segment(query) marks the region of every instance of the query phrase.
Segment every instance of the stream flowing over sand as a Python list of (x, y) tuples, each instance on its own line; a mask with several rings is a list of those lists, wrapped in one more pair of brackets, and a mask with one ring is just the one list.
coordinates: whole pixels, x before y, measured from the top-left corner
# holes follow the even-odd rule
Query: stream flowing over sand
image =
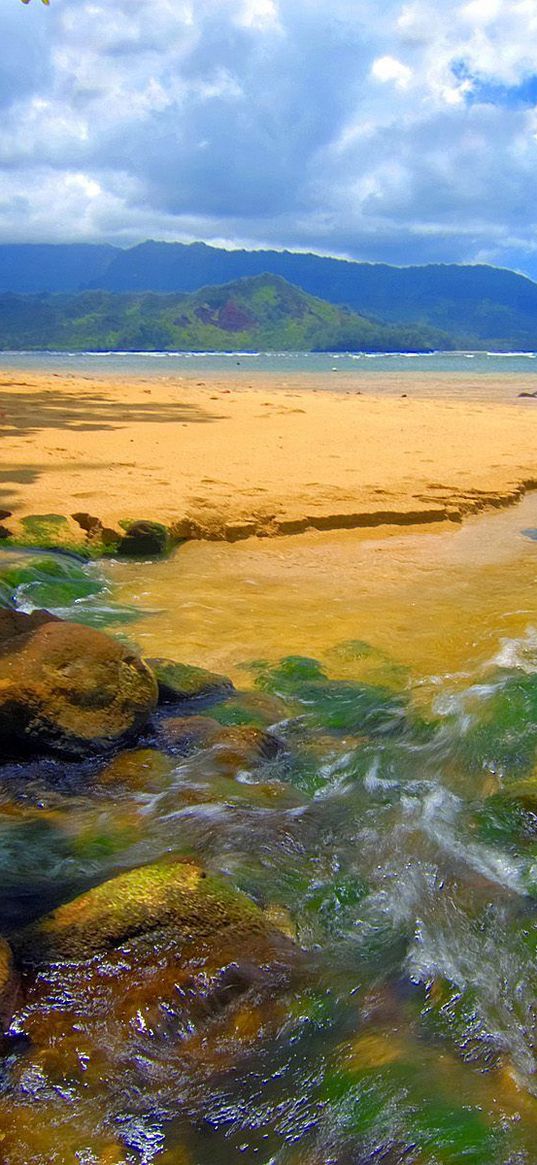
[[(28, 612), (39, 607), (109, 632), (149, 659), (166, 657), (229, 677), (196, 699), (162, 709), (156, 731), (109, 759), (35, 758), (0, 764), (0, 932), (17, 945), (20, 927), (117, 875), (178, 857), (196, 893), (202, 875), (255, 904), (255, 943), (230, 932), (218, 966), (191, 956), (187, 975), (171, 942), (156, 930), (85, 960), (50, 960), (26, 979), (4, 1042), (0, 1087), (0, 1159), (12, 1165), (364, 1165), (534, 1165), (537, 1130), (537, 402), (517, 399), (522, 382), (505, 376), (488, 401), (461, 399), (458, 380), (452, 394), (414, 398), (408, 380), (386, 397), (349, 379), (328, 394), (301, 383), (231, 388), (229, 381), (92, 380), (3, 370), (1, 505), (15, 517), (86, 510), (112, 526), (125, 517), (175, 523), (189, 514), (198, 530), (163, 557), (84, 559), (7, 543), (0, 551), (0, 601)], [(176, 742), (188, 727), (201, 744), (181, 752)], [(76, 932), (78, 907), (65, 916)]]

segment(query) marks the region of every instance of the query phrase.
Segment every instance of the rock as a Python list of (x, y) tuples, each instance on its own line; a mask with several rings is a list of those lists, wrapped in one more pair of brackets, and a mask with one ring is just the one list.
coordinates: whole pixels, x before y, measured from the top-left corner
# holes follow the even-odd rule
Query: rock
[(189, 717), (173, 717), (163, 721), (159, 727), (159, 737), (164, 747), (181, 756), (186, 756), (199, 749), (217, 749), (221, 760), (243, 767), (257, 761), (274, 758), (282, 749), (282, 743), (270, 733), (252, 726), (223, 726), (217, 721), (209, 717), (193, 716)]
[(167, 528), (160, 523), (149, 521), (120, 522), (127, 535), (121, 541), (119, 547), (119, 554), (123, 556), (144, 557), (160, 556), (167, 551), (169, 544), (169, 537)]
[(171, 778), (175, 765), (172, 758), (154, 749), (137, 749), (121, 752), (98, 773), (97, 778), (99, 785), (114, 789), (119, 786), (134, 791), (159, 792), (170, 784)]
[(88, 549), (90, 548), (98, 553), (107, 554), (118, 552), (122, 540), (122, 535), (112, 528), (105, 527), (99, 518), (86, 512), (72, 513), (71, 517), (85, 533), (88, 541)]
[(160, 703), (170, 703), (231, 693), (234, 689), (231, 680), (224, 676), (201, 668), (164, 659), (159, 658), (146, 661), (151, 667), (158, 681)]
[(0, 937), (0, 1026), (3, 1033), (9, 1025), (13, 1013), (18, 992), (18, 978), (14, 964), (13, 955), (10, 947), (4, 939)]
[(223, 725), (231, 726), (236, 725), (252, 725), (256, 727), (269, 727), (289, 718), (290, 713), (284, 702), (277, 697), (261, 691), (234, 691), (227, 698), (211, 710), (211, 715)]
[(208, 874), (194, 861), (163, 861), (122, 874), (94, 888), (48, 914), (22, 931), (15, 947), (23, 962), (34, 966), (59, 961), (84, 961), (99, 953), (119, 947), (129, 940), (158, 931), (168, 933), (179, 946), (215, 942), (217, 936), (232, 931), (239, 951), (245, 934), (264, 936), (276, 930), (250, 898), (228, 885), (223, 879)]
[(114, 639), (89, 627), (54, 619), (40, 611), (28, 616), (12, 611), (2, 611), (0, 621), (0, 741), (11, 746), (24, 744), (74, 755), (89, 751), (104, 751), (121, 743), (139, 731), (156, 705), (158, 692), (156, 680), (148, 666), (138, 657)]
[[(5, 644), (17, 637), (27, 635), (48, 623), (60, 621), (57, 617), (47, 611), (41, 610), (36, 610), (28, 614), (12, 609), (2, 609), (0, 611), (0, 652), (4, 649)], [(18, 646), (14, 644), (14, 650)]]

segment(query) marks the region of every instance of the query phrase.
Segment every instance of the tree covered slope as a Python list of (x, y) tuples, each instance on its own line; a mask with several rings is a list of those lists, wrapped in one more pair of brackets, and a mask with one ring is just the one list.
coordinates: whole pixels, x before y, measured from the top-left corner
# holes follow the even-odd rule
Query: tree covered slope
[(8, 294), (0, 295), (0, 349), (67, 350), (148, 350), (219, 351), (254, 350), (304, 351), (312, 350), (419, 351), (450, 346), (450, 338), (437, 329), (412, 325), (385, 325), (313, 297), (276, 276), (262, 275), (188, 294), (124, 293), (89, 291), (83, 293), (27, 296)]

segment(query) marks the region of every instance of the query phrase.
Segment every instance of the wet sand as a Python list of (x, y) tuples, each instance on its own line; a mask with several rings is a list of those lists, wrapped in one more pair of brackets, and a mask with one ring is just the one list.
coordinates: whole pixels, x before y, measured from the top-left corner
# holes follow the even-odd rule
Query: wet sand
[(391, 396), (375, 396), (379, 379), (348, 376), (326, 391), (326, 378), (273, 378), (235, 387), (229, 377), (127, 379), (20, 373), (0, 373), (0, 507), (18, 519), (30, 514), (88, 512), (110, 527), (125, 519), (154, 519), (175, 528), (177, 536), (236, 540), (254, 534), (271, 535), (394, 524), (406, 525), (455, 520), (489, 506), (506, 503), (537, 484), (537, 401), (517, 399), (525, 384), (511, 379), (513, 403), (501, 403), (498, 398), (505, 390), (505, 379), (490, 385), (490, 403), (461, 399), (461, 377), (430, 383), (430, 397), (414, 396), (407, 376)]

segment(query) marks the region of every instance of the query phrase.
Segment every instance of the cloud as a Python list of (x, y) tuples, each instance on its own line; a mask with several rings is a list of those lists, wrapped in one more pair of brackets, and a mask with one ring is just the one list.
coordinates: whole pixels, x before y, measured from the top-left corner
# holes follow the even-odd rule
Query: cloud
[(409, 85), (412, 78), (412, 71), (409, 67), (393, 57), (389, 56), (384, 56), (374, 60), (371, 70), (372, 77), (382, 82), (388, 82), (393, 81), (398, 88), (405, 88)]
[(444, 0), (442, 7), (432, 0), (387, 0), (383, 6), (370, 0), (220, 0), (54, 0), (46, 7), (3, 0), (0, 23), (5, 62), (0, 79), (0, 240), (83, 240), (130, 242), (152, 237), (310, 248), (362, 258), (402, 262), (487, 260), (537, 272), (535, 190), (537, 171), (537, 11), (534, 0)]

